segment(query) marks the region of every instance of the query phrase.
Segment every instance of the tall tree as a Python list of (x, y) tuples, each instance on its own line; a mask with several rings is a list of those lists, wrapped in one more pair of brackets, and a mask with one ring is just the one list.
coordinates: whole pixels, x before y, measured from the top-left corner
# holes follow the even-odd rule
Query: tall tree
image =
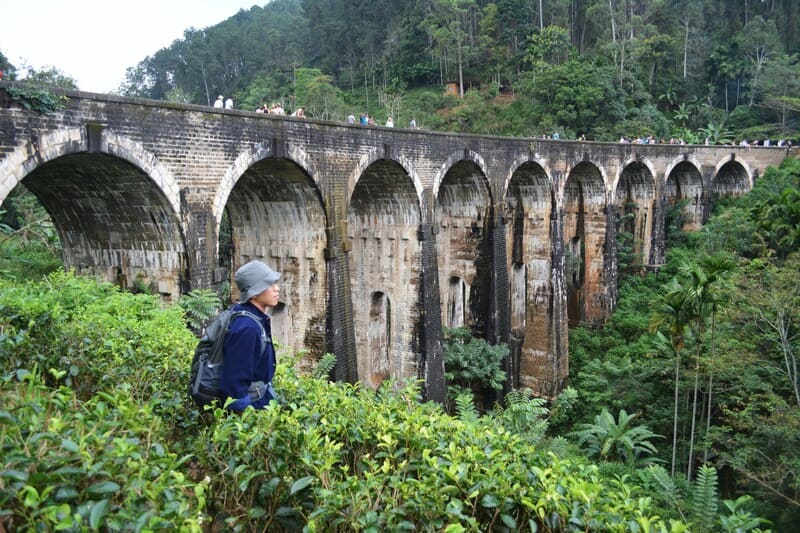
[(432, 0), (427, 3), (426, 17), (423, 24), (431, 40), (434, 54), (442, 58), (447, 62), (449, 57), (455, 62), (458, 75), (459, 97), (464, 97), (464, 81), (463, 74), (465, 63), (471, 58), (474, 33), (470, 23), (473, 13), (477, 8), (476, 0)]
[[(687, 478), (692, 479), (694, 460), (694, 444), (698, 402), (699, 382), (701, 366), (701, 359), (704, 349), (704, 336), (710, 324), (712, 340), (714, 333), (715, 320), (719, 307), (724, 301), (724, 294), (720, 289), (725, 277), (735, 266), (734, 262), (726, 255), (702, 257), (697, 263), (684, 264), (681, 268), (681, 274), (686, 277), (683, 283), (687, 301), (691, 309), (691, 325), (695, 342), (695, 371), (687, 472)], [(710, 407), (712, 399), (713, 372), (709, 372), (708, 380), (709, 386), (708, 393), (709, 417), (710, 421)], [(714, 345), (712, 341), (712, 358)]]
[(779, 118), (781, 134), (785, 136), (788, 132), (788, 118), (793, 113), (800, 113), (800, 60), (797, 55), (790, 56), (780, 54), (769, 60), (765, 64), (761, 75), (754, 84), (754, 92), (760, 96), (760, 105), (774, 111)]
[(650, 331), (658, 331), (662, 326), (666, 328), (669, 334), (669, 343), (675, 359), (672, 446), (671, 475), (675, 475), (677, 457), (680, 383), (681, 354), (684, 348), (688, 329), (693, 319), (692, 312), (692, 305), (685, 287), (680, 284), (677, 278), (673, 278), (666, 287), (664, 292), (657, 301), (650, 318)]
[[(751, 76), (751, 87), (756, 87), (759, 82), (759, 78), (766, 63), (773, 55), (780, 52), (782, 47), (778, 38), (774, 20), (767, 21), (759, 16), (751, 20), (745, 27), (740, 36), (743, 50), (750, 63), (749, 72)], [(755, 98), (756, 91), (751, 89), (749, 105), (753, 105)]]

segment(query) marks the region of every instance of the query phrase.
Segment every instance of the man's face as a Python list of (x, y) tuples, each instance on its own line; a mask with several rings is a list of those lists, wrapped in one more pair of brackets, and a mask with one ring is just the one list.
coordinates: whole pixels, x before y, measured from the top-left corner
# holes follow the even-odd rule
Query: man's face
[(278, 304), (280, 295), (280, 289), (277, 283), (274, 283), (268, 288), (252, 298), (259, 307), (274, 307)]

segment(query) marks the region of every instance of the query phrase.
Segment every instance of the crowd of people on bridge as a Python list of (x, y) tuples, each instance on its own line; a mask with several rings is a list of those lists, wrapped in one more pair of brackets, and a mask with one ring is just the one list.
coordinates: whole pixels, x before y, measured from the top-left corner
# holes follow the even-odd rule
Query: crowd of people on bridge
[[(632, 138), (622, 135), (618, 142), (624, 144), (639, 144), (684, 145), (688, 144), (684, 139), (674, 137), (657, 139), (652, 135), (640, 136)], [(776, 140), (768, 139), (749, 141), (743, 138), (739, 143), (727, 143), (733, 145), (737, 144), (742, 147), (759, 146), (767, 147), (771, 146), (792, 148), (791, 140), (780, 139)], [(274, 102), (268, 105), (266, 103), (256, 109), (255, 112), (282, 116), (288, 115), (281, 102)], [(358, 118), (351, 112), (346, 118), (347, 124), (359, 124), (363, 126), (377, 126), (375, 119), (367, 113), (360, 113)], [(231, 96), (226, 99), (223, 95), (219, 95), (213, 104), (215, 108), (234, 109), (234, 105)], [(552, 134), (543, 134), (541, 138), (547, 140), (561, 140), (561, 134), (555, 130)], [(299, 106), (289, 116), (296, 117), (305, 117), (305, 107)], [(391, 128), (395, 126), (393, 117), (389, 115), (384, 126)], [(409, 130), (418, 128), (416, 119), (412, 117), (408, 125)], [(580, 141), (587, 141), (585, 134), (579, 134), (575, 140)], [(713, 144), (710, 139), (706, 137), (704, 144), (709, 145)]]

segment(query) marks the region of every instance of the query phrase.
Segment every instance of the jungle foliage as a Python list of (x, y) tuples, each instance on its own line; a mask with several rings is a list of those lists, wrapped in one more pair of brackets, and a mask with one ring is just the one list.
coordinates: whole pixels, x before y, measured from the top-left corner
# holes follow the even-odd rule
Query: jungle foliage
[[(525, 392), (510, 394), (506, 405), (485, 416), (450, 417), (437, 405), (423, 402), (416, 382), (391, 382), (376, 391), (297, 372), (297, 358), (283, 353), (276, 378), (286, 402), (232, 417), (217, 409), (202, 416), (189, 401), (185, 385), (195, 337), (186, 326), (183, 306), (164, 307), (157, 296), (121, 292), (117, 287), (57, 271), (40, 281), (0, 281), (0, 426), (3, 451), (0, 467), (0, 524), (6, 530), (140, 530), (401, 531), (576, 531), (749, 531), (762, 524), (742, 500), (717, 501), (716, 472), (711, 468), (686, 487), (670, 484), (669, 501), (654, 494), (656, 485), (673, 483), (664, 472), (606, 456), (605, 468), (591, 462), (569, 440), (545, 436), (551, 410)], [(627, 431), (638, 434), (635, 453), (651, 454), (647, 431), (637, 431), (628, 418), (616, 441), (621, 445)], [(746, 522), (751, 525), (744, 529), (724, 526)]]
[[(800, 471), (795, 451), (800, 443), (800, 379), (797, 375), (800, 351), (800, 290), (797, 283), (800, 270), (799, 216), (800, 161), (790, 158), (779, 168), (770, 168), (749, 193), (719, 208), (700, 232), (684, 235), (684, 245), (670, 248), (666, 265), (656, 274), (623, 276), (618, 306), (605, 327), (598, 330), (575, 329), (570, 332), (570, 383), (578, 392), (578, 406), (572, 413), (585, 413), (569, 422), (584, 430), (601, 408), (613, 413), (636, 413), (640, 424), (667, 439), (656, 441), (658, 453), (653, 456), (674, 474), (670, 479), (697, 480), (703, 465), (713, 466), (720, 475), (719, 494), (732, 499), (748, 494), (756, 499), (758, 515), (770, 518), (777, 530), (790, 529), (800, 515)], [(612, 417), (599, 421), (611, 427)]]
[(209, 28), (188, 28), (182, 37), (129, 69), (120, 93), (210, 105), (218, 94), (232, 95), (238, 108), (252, 110), (264, 103), (281, 102), (287, 110), (303, 105), (311, 116), (336, 120), (365, 111), (381, 125), (391, 115), (398, 126), (406, 126), (412, 117), (424, 128), (520, 136), (540, 136), (558, 131), (562, 139), (585, 135), (588, 140), (613, 140), (652, 135), (658, 139), (681, 138), (688, 142), (724, 143), (739, 139), (797, 138), (800, 83), (800, 15), (796, 1), (732, 2), (725, 0), (589, 0), (584, 2), (503, 0), (374, 0), (367, 2), (344, 0), (274, 0), (261, 7), (255, 6)]

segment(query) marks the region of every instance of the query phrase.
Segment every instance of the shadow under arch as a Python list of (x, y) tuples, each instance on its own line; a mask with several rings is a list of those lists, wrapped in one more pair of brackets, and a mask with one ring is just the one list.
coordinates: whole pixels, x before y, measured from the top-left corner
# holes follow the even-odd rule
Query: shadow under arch
[(464, 151), (451, 154), (441, 166), (434, 181), (433, 194), (433, 198), (438, 198), (442, 184), (445, 179), (454, 167), (465, 162), (471, 162), (480, 170), (480, 174), (484, 179), (486, 188), (490, 195), (490, 204), (491, 202), (491, 190), (487, 178), (488, 174), (487, 165), (481, 156), (477, 153), (471, 150), (465, 149)]
[(411, 182), (416, 196), (417, 209), (421, 212), (424, 210), (423, 201), (423, 186), (420, 178), (414, 166), (407, 157), (401, 154), (380, 152), (377, 148), (373, 148), (363, 155), (351, 173), (348, 180), (347, 203), (346, 210), (349, 209), (349, 203), (353, 196), (356, 188), (369, 167), (380, 161), (391, 161), (397, 165)]
[(65, 267), (117, 284), (126, 289), (144, 290), (160, 294), (167, 300), (176, 300), (190, 278), (183, 227), (179, 213), (179, 190), (176, 182), (164, 165), (140, 144), (118, 135), (107, 132), (101, 134), (99, 147), (89, 152), (85, 129), (71, 128), (42, 136), (35, 146), (21, 146), (4, 161), (4, 165), (18, 165), (14, 170), (3, 169), (4, 185), (22, 183), (38, 199), (53, 221), (60, 239)]
[[(349, 258), (358, 381), (375, 388), (385, 379), (418, 379), (424, 372), (416, 354), (421, 353), (421, 311), (422, 247), (418, 236), (422, 217), (419, 200), (419, 191), (412, 178), (397, 160), (380, 158), (372, 162), (357, 179), (347, 206), (347, 240), (350, 249)], [(374, 347), (381, 352), (377, 354), (370, 352)]]
[(630, 159), (622, 166), (615, 182), (613, 197), (616, 210), (614, 215), (618, 269), (626, 271), (635, 271), (651, 263), (654, 221), (655, 217), (656, 174), (654, 165), (647, 159)]
[(688, 157), (680, 157), (673, 161), (666, 169), (664, 181), (663, 198), (666, 210), (665, 230), (668, 234), (670, 226), (685, 231), (694, 231), (701, 228), (704, 217), (704, 189), (701, 171), (702, 166), (695, 159)]
[[(245, 172), (254, 165), (265, 159), (274, 158), (279, 158), (276, 154), (274, 143), (257, 143), (247, 150), (240, 153), (224, 175), (215, 194), (212, 207), (214, 215), (218, 228), (222, 220), (229, 196), (239, 180)], [(284, 158), (294, 164), (305, 173), (309, 181), (317, 191), (320, 204), (325, 207), (318, 179), (319, 175), (308, 155), (302, 148), (290, 144)], [(326, 222), (329, 218), (327, 210), (325, 210)]]
[(607, 289), (604, 284), (604, 271), (607, 225), (605, 176), (600, 168), (590, 162), (582, 161), (573, 167), (569, 172), (562, 191), (564, 219), (563, 224), (563, 232), (565, 252), (565, 272), (567, 295), (567, 305), (569, 324), (574, 325), (584, 323), (601, 324), (610, 310), (604, 299), (607, 293)]
[(553, 218), (555, 214), (555, 197), (552, 181), (546, 168), (540, 160), (531, 159), (514, 166), (508, 182), (505, 198), (506, 239), (509, 274), (510, 333), (509, 340), (509, 386), (514, 389), (527, 388), (538, 391), (552, 391), (559, 380), (553, 371), (557, 366), (550, 360), (556, 352), (554, 348), (558, 335), (554, 329), (551, 311), (556, 307), (553, 278), (554, 251), (553, 240)]
[(740, 196), (747, 193), (752, 189), (754, 182), (753, 173), (746, 161), (738, 159), (731, 155), (723, 159), (716, 165), (712, 181), (712, 193), (715, 198), (727, 196)]
[[(452, 278), (463, 280), (467, 296), (465, 326), (469, 327), (475, 336), (486, 339), (489, 333), (491, 306), (492, 255), (490, 247), (490, 233), (492, 221), (492, 196), (482, 159), (474, 152), (467, 151), (457, 160), (457, 153), (449, 158), (445, 172), (437, 181), (434, 200), (434, 229), (439, 232), (437, 239), (437, 253), (440, 291), (447, 291)], [(453, 327), (447, 312), (451, 305), (448, 299), (451, 293), (441, 293), (442, 326)]]

